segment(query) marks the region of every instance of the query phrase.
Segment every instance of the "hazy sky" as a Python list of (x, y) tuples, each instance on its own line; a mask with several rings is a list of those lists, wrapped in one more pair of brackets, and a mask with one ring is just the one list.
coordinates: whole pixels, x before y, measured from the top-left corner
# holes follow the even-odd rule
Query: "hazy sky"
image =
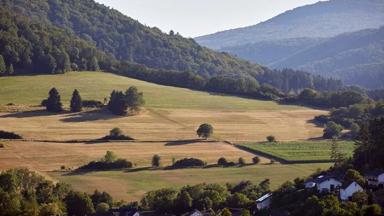
[(317, 2), (320, 0), (95, 0), (116, 9), (148, 26), (155, 26), (168, 33), (171, 29), (187, 37), (194, 37), (229, 29), (251, 25), (264, 21), (287, 10), (300, 6)]

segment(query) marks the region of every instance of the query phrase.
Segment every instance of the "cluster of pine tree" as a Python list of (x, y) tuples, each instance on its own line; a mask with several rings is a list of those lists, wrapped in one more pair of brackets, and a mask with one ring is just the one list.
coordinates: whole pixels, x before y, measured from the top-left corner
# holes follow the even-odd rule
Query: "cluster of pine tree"
[(113, 91), (111, 94), (110, 99), (108, 105), (108, 109), (113, 113), (117, 115), (125, 115), (135, 113), (140, 110), (140, 108), (145, 102), (143, 97), (143, 93), (138, 91), (137, 87), (131, 86), (133, 87), (128, 88), (125, 93), (121, 91)]
[[(43, 100), (42, 105), (44, 105), (45, 106), (47, 111), (52, 112), (61, 112), (64, 110), (61, 101), (61, 97), (57, 89), (56, 88), (52, 88), (49, 92), (49, 97), (45, 100)], [(82, 100), (80, 95), (77, 89), (75, 89), (72, 95), (72, 97), (70, 103), (70, 108), (71, 112), (80, 112), (82, 109)]]

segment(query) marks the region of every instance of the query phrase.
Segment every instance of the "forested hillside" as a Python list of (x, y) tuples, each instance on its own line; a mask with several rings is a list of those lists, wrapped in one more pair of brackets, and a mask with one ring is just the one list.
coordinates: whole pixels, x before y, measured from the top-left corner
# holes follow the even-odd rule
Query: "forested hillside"
[(204, 77), (221, 74), (246, 74), (257, 73), (261, 71), (257, 65), (248, 63), (232, 57), (228, 55), (212, 51), (206, 48), (201, 47), (191, 39), (187, 39), (173, 32), (169, 34), (162, 33), (159, 29), (147, 27), (117, 11), (97, 3), (92, 0), (41, 0), (17, 1), (1, 0), (2, 5), (8, 5), (15, 14), (26, 16), (35, 21), (53, 25), (71, 32), (92, 44), (119, 60), (124, 60), (145, 65), (148, 67), (162, 69), (197, 73)]
[(0, 34), (0, 74), (13, 74), (46, 72), (47, 73), (62, 73), (71, 70), (99, 70), (99, 64), (103, 65), (111, 59), (91, 44), (84, 40), (61, 29), (51, 26), (43, 25), (37, 22), (31, 22), (26, 18), (13, 15), (7, 8), (0, 8), (0, 29), (2, 30)]
[(0, 0), (2, 8), (1, 16), (0, 37), (2, 41), (0, 48), (0, 64), (4, 65), (3, 74), (54, 73), (61, 73), (71, 70), (102, 70), (162, 84), (227, 93), (244, 95), (268, 99), (276, 99), (283, 96), (282, 92), (297, 92), (305, 88), (312, 88), (322, 91), (339, 89), (341, 85), (340, 81), (312, 76), (306, 72), (294, 71), (290, 74), (283, 72), (271, 70), (265, 67), (232, 57), (228, 54), (216, 52), (200, 46), (192, 39), (187, 39), (172, 31), (168, 34), (163, 33), (159, 29), (147, 27), (115, 10), (90, 0), (32, 0), (28, 1), (16, 0)]
[[(272, 64), (271, 66), (279, 68), (287, 67), (300, 69), (314, 73), (329, 76), (346, 79), (357, 72), (362, 71), (371, 64), (379, 63), (384, 61), (384, 27), (377, 29), (364, 30), (352, 33), (343, 34), (325, 41), (288, 57)], [(384, 80), (382, 80), (381, 86), (384, 86)], [(381, 77), (372, 77), (374, 80)]]

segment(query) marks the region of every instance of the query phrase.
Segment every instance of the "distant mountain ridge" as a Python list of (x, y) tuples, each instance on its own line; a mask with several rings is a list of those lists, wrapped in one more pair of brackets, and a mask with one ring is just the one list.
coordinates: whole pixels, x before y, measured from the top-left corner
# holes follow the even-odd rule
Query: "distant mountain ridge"
[(264, 41), (270, 41), (294, 38), (303, 38), (307, 37), (314, 38), (323, 38), (332, 37), (342, 33), (351, 32), (369, 28), (377, 28), (384, 25), (384, 1), (380, 0), (329, 0), (331, 1), (320, 2), (310, 5), (304, 6), (288, 11), (259, 24), (252, 26), (220, 32), (213, 34), (195, 38), (198, 43), (204, 46), (215, 49), (219, 49), (227, 47), (237, 46)]
[(305, 88), (314, 88), (320, 91), (339, 90), (342, 86), (340, 80), (326, 79), (300, 71), (290, 70), (279, 71), (270, 69), (233, 56), (227, 53), (215, 51), (201, 46), (192, 39), (185, 38), (172, 31), (167, 34), (155, 27), (150, 28), (127, 16), (115, 10), (91, 0), (0, 0), (0, 76), (7, 75), (42, 73), (64, 73), (68, 71), (102, 70), (160, 84), (217, 92), (241, 95), (266, 99), (278, 99), (284, 96), (283, 92), (298, 92)]
[(383, 32), (384, 20), (384, 0), (368, 0), (364, 1), (352, 0), (331, 0), (297, 8), (279, 15), (267, 21), (253, 26), (221, 32), (196, 38), (199, 43), (205, 46), (232, 54), (250, 61), (259, 63), (275, 69), (290, 68), (306, 71), (315, 74), (341, 79), (348, 85), (358, 85), (368, 88), (384, 88), (383, 70), (384, 48)]

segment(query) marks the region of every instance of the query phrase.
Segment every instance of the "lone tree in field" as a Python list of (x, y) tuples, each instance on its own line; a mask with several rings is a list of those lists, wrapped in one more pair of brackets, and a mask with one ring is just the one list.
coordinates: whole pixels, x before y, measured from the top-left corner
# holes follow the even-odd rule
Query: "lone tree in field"
[(159, 155), (153, 155), (152, 160), (152, 167), (159, 167), (160, 165), (160, 161), (161, 159)]
[(63, 111), (61, 100), (61, 98), (56, 88), (52, 88), (49, 93), (49, 96), (46, 102), (46, 110), (52, 112), (59, 112)]
[(200, 125), (196, 132), (197, 132), (197, 135), (201, 138), (207, 139), (208, 138), (212, 136), (213, 132), (213, 127), (209, 124), (205, 123), (205, 124)]
[(71, 112), (80, 112), (82, 109), (82, 100), (80, 95), (77, 89), (75, 89), (72, 95), (71, 102), (70, 101), (70, 106)]

